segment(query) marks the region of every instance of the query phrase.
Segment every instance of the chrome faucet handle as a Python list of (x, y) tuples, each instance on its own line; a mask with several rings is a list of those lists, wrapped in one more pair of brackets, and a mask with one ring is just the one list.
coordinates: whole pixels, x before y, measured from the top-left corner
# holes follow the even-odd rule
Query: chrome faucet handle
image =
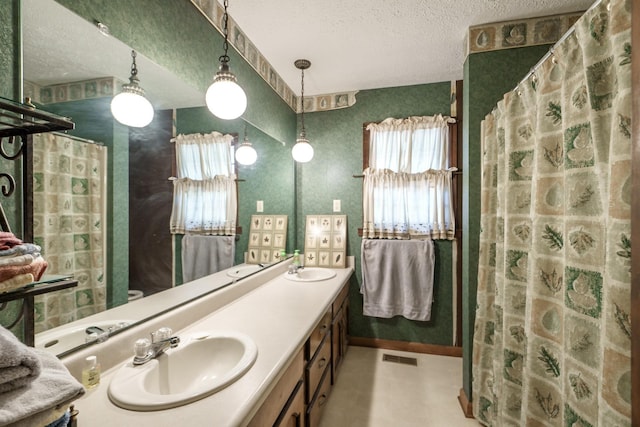
[(152, 339), (152, 343), (154, 343), (170, 339), (172, 335), (173, 332), (171, 328), (166, 327), (162, 327), (155, 332), (152, 332), (151, 335)]

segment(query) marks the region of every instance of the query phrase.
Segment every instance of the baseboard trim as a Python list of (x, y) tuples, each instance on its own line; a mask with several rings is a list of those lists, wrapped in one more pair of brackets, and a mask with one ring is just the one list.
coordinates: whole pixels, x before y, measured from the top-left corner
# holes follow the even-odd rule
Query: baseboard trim
[(466, 418), (474, 418), (472, 406), (472, 403), (471, 403), (466, 395), (464, 388), (461, 388), (460, 391), (458, 398), (462, 410)]
[(357, 337), (349, 336), (348, 344), (354, 346), (369, 347), (401, 351), (448, 356), (457, 357), (462, 357), (462, 348), (460, 347), (439, 345), (391, 340), (372, 338)]

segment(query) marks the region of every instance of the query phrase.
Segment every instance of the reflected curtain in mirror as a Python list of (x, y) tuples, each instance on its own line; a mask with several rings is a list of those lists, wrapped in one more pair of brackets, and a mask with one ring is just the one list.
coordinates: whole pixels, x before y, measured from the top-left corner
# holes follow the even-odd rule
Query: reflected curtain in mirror
[(223, 135), (217, 132), (205, 135), (198, 134), (180, 135), (175, 138), (178, 176), (174, 181), (174, 200), (170, 224), (171, 232), (175, 234), (186, 234), (235, 235), (236, 229), (237, 200), (232, 143), (235, 137), (229, 135)]
[(49, 133), (34, 135), (33, 152), (34, 241), (42, 247), (43, 254), (49, 263), (48, 274), (72, 275), (78, 282), (78, 287), (36, 297), (35, 308), (35, 331), (39, 332), (106, 310), (106, 279), (105, 275), (106, 255), (105, 249), (106, 175), (107, 148), (91, 142)]

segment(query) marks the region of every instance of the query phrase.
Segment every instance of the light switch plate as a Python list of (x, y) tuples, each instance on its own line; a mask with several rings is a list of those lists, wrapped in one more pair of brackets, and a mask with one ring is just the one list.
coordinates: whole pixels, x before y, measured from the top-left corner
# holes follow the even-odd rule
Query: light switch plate
[(340, 212), (341, 210), (341, 200), (337, 199), (338, 200), (333, 200), (333, 212)]
[(259, 212), (263, 212), (264, 210), (263, 200), (258, 200), (257, 202), (256, 211)]

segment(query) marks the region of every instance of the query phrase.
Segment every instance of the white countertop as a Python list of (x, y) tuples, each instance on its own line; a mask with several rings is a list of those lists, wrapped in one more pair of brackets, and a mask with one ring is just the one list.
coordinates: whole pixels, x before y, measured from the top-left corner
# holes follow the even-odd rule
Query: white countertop
[(258, 356), (252, 368), (237, 381), (221, 391), (193, 403), (172, 409), (149, 412), (139, 412), (122, 409), (110, 402), (107, 393), (109, 382), (121, 365), (128, 362), (130, 358), (102, 373), (101, 384), (74, 403), (80, 412), (78, 422), (81, 427), (117, 425), (164, 426), (172, 425), (229, 427), (246, 425), (258, 409), (292, 358), (303, 345), (306, 339), (353, 272), (352, 268), (336, 269), (337, 275), (333, 279), (317, 282), (294, 282), (284, 278), (287, 265), (283, 265), (277, 276), (175, 334), (205, 330), (210, 331), (237, 331), (250, 336), (258, 346)]

